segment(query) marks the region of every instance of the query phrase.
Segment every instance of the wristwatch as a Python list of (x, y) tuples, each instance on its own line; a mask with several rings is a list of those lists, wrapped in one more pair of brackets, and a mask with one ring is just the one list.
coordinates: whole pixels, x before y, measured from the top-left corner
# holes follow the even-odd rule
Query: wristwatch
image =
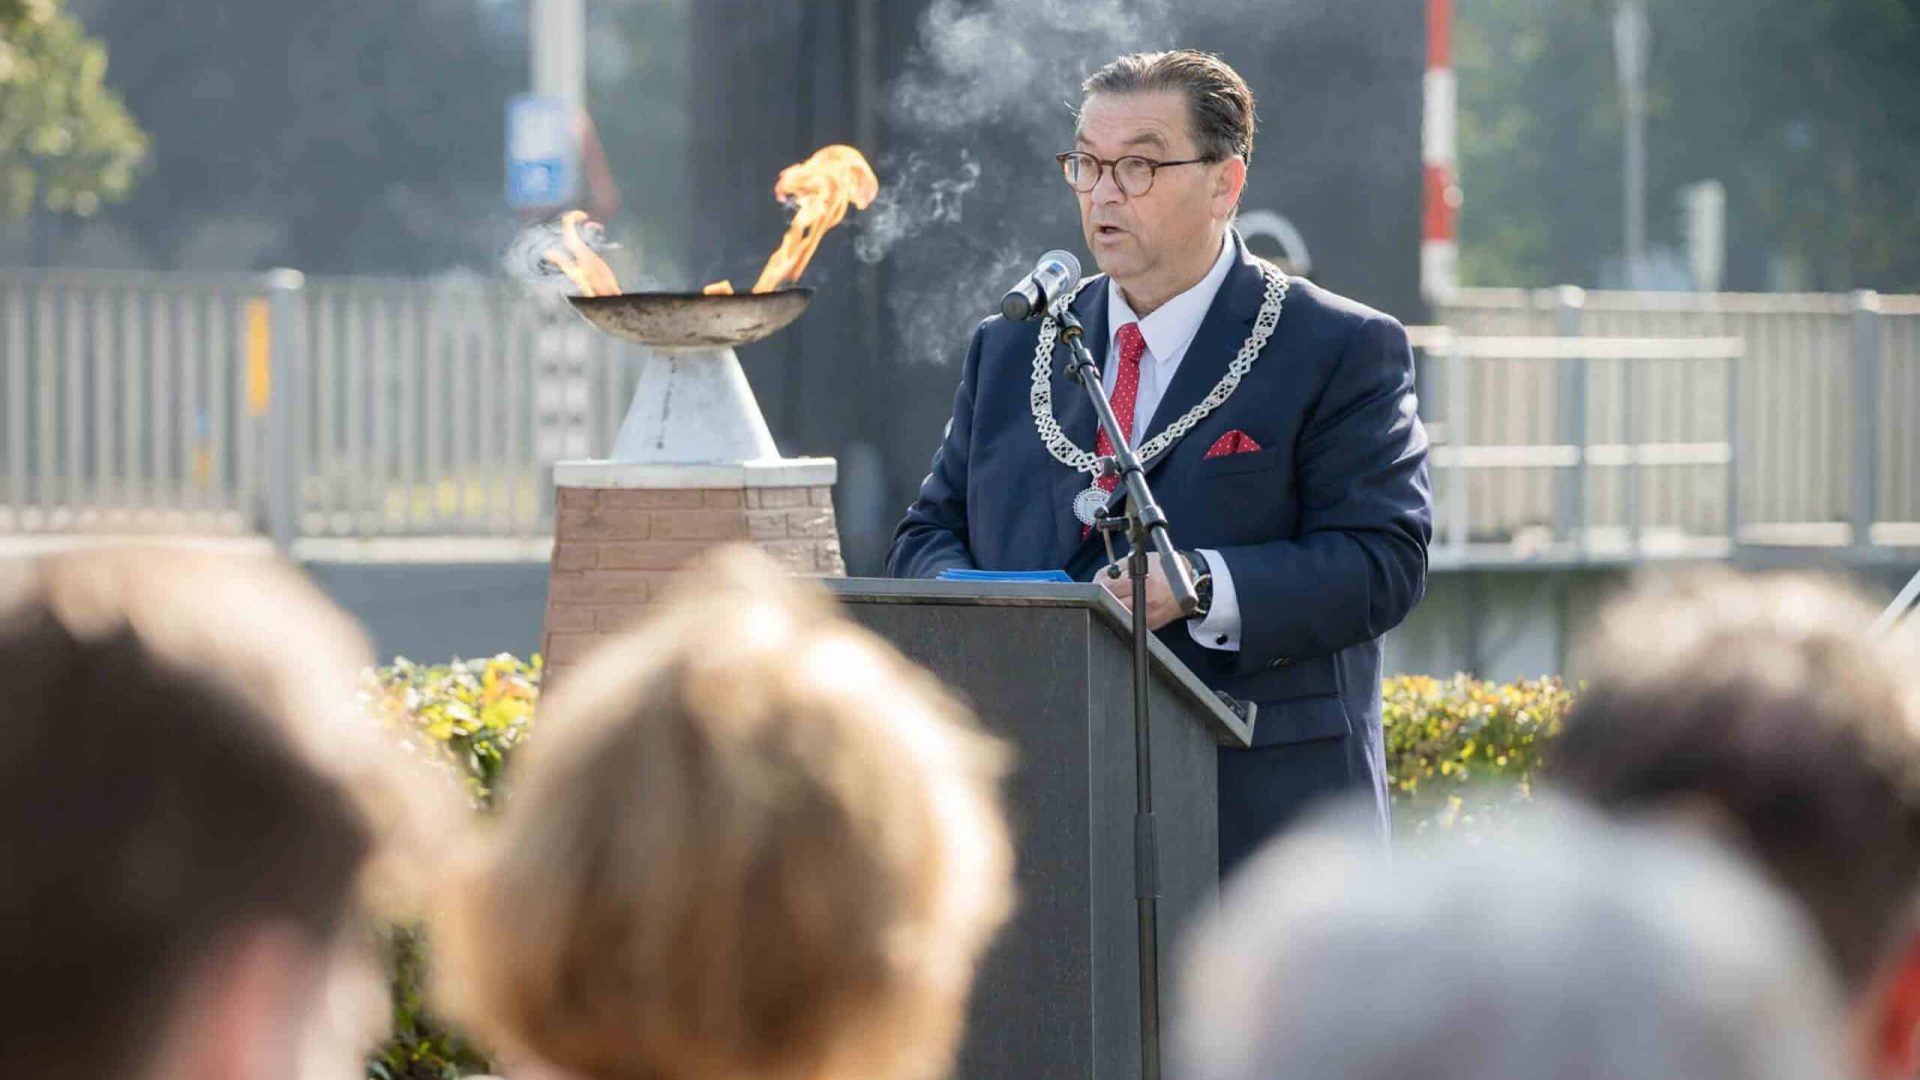
[(1205, 619), (1210, 613), (1213, 596), (1213, 580), (1208, 563), (1202, 554), (1195, 550), (1188, 550), (1181, 553), (1188, 563), (1193, 575), (1195, 591), (1198, 602), (1195, 612), (1188, 618), (1195, 619)]

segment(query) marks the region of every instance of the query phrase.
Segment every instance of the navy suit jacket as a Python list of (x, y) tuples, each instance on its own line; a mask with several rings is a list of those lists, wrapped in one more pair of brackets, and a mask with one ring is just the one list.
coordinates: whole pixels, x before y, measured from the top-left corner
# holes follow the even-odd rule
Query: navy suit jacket
[[(1380, 697), (1381, 635), (1401, 621), (1423, 595), (1431, 527), (1426, 435), (1417, 417), (1412, 359), (1405, 331), (1395, 319), (1294, 277), (1274, 333), (1232, 397), (1146, 467), (1178, 547), (1217, 549), (1231, 571), (1243, 620), (1238, 652), (1204, 649), (1178, 620), (1159, 631), (1162, 641), (1211, 687), (1259, 704), (1253, 744), (1258, 747), (1356, 735), (1369, 776), (1352, 778), (1384, 798)], [(1039, 324), (991, 318), (978, 326), (966, 357), (949, 427), (888, 554), (888, 572), (897, 577), (931, 578), (946, 568), (1063, 569), (1086, 581), (1107, 561), (1098, 535), (1085, 538), (1070, 504), (1090, 479), (1054, 459), (1035, 430), (1028, 394)], [(1139, 443), (1144, 443), (1202, 399), (1220, 379), (1252, 328), (1265, 288), (1256, 263), (1236, 234), (1237, 258)], [(1091, 450), (1097, 435), (1093, 408), (1065, 372), (1067, 348), (1058, 345), (1053, 358), (1052, 394), (1055, 416), (1075, 445)], [(1104, 364), (1108, 339), (1106, 282), (1097, 277), (1074, 304), (1096, 360)], [(1251, 436), (1261, 450), (1205, 460), (1214, 440), (1237, 428)]]

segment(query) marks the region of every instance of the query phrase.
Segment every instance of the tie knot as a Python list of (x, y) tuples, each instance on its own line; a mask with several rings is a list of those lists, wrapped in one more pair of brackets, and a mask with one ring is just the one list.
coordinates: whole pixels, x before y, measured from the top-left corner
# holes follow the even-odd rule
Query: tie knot
[(1122, 365), (1138, 365), (1143, 357), (1146, 347), (1138, 322), (1129, 322), (1118, 328), (1116, 338)]

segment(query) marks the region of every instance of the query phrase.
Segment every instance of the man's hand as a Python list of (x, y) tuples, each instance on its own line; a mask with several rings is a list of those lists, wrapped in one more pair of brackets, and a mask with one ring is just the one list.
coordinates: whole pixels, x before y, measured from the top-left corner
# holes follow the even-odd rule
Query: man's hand
[[(1185, 617), (1179, 609), (1157, 553), (1149, 556), (1149, 572), (1146, 583), (1147, 617), (1149, 628), (1155, 630)], [(1131, 612), (1132, 582), (1123, 560), (1097, 571), (1094, 580), (1118, 599), (1122, 606)], [(1188, 575), (1192, 577), (1192, 566), (1187, 564)], [(1111, 576), (1116, 568), (1119, 576)], [(1185, 555), (1178, 555), (1182, 559), (1185, 563)]]

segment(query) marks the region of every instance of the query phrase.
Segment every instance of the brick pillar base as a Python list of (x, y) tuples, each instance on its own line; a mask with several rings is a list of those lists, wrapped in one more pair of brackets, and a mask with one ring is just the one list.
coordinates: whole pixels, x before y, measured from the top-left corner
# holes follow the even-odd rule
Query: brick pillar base
[(557, 515), (542, 647), (550, 679), (576, 663), (602, 639), (639, 619), (678, 566), (710, 547), (733, 542), (751, 542), (800, 574), (845, 576), (831, 497), (837, 464), (830, 458), (805, 458), (726, 465), (679, 465), (566, 462), (556, 464)]

